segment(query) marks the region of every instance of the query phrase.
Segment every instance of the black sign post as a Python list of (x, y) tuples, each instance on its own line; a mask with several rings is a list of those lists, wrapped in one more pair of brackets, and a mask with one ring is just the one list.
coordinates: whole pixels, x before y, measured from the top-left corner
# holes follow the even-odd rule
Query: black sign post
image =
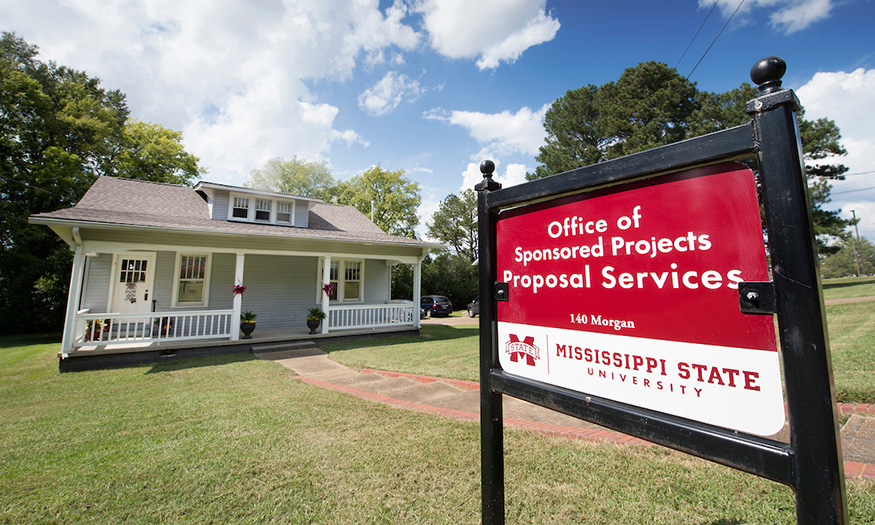
[[(782, 89), (780, 80), (786, 70), (783, 60), (772, 56), (755, 64), (750, 78), (759, 86), (758, 96), (747, 104), (750, 123), (693, 139), (504, 189), (490, 178), (495, 167), (489, 160), (480, 165), (485, 178), (478, 186), (481, 315), (480, 324), (482, 523), (504, 523), (504, 488), (502, 395), (509, 395), (646, 440), (788, 485), (796, 492), (797, 523), (804, 524), (845, 524), (848, 519), (844, 476), (824, 307), (796, 114), (800, 106), (792, 90)], [(748, 315), (775, 315), (778, 324), (790, 438), (790, 444), (657, 410), (623, 402), (509, 373), (499, 364), (497, 303), (508, 300), (514, 290), (500, 280), (497, 267), (497, 224), (502, 212), (525, 213), (525, 206), (597, 191), (621, 192), (627, 187), (691, 168), (714, 165), (730, 160), (754, 160), (758, 167), (769, 247), (771, 280), (737, 283), (740, 311)]]

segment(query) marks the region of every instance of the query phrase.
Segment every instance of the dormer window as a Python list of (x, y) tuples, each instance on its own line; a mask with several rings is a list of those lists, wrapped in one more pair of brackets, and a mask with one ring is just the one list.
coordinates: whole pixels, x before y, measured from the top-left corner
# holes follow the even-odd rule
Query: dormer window
[(270, 222), (271, 215), (272, 201), (265, 199), (255, 199), (255, 220), (258, 221)]
[(227, 220), (275, 224), (289, 226), (295, 226), (295, 200), (286, 198), (271, 198), (267, 195), (263, 196), (234, 192), (230, 192)]
[(292, 223), (292, 202), (277, 201), (276, 224), (285, 224), (287, 225)]
[(234, 197), (233, 200), (232, 217), (241, 219), (248, 220), (249, 214), (249, 210), (250, 202), (249, 198), (243, 197)]

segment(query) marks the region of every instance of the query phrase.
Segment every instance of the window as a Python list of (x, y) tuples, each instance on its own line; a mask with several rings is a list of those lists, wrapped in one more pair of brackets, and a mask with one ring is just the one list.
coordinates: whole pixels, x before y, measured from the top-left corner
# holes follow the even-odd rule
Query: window
[(294, 226), (295, 208), (295, 201), (288, 198), (272, 199), (267, 196), (247, 195), (243, 193), (232, 192), (229, 196), (228, 209), (228, 220), (277, 224), (290, 226)]
[(137, 283), (146, 281), (147, 260), (131, 259), (122, 259), (119, 275), (119, 282), (124, 283)]
[(237, 218), (248, 219), (249, 207), (249, 199), (244, 197), (233, 197), (232, 217)]
[(271, 207), (272, 201), (264, 199), (256, 199), (255, 204), (255, 220), (269, 222), (271, 213)]
[(177, 254), (177, 277), (174, 283), (174, 306), (207, 306), (208, 298), (210, 255)]
[[(329, 272), (329, 282), (334, 285), (332, 293), (329, 297), (330, 301), (345, 302), (363, 302), (363, 274), (364, 266), (362, 260), (332, 260)], [(321, 301), (322, 295), (322, 264), (320, 261), (317, 283), (319, 283), (317, 298), (317, 302)]]
[(278, 201), (277, 203), (276, 224), (291, 224), (292, 220), (292, 203), (288, 202)]
[(344, 284), (344, 300), (352, 300), (359, 301), (362, 299), (361, 294), (361, 261), (345, 261)]

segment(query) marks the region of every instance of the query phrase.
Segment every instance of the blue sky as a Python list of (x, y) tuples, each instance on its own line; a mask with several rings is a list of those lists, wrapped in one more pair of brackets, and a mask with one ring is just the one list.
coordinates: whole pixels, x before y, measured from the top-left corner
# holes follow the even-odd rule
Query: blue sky
[(13, 31), (41, 49), (41, 58), (83, 70), (102, 79), (104, 87), (125, 91), (133, 117), (183, 131), (186, 148), (209, 170), (205, 180), (242, 186), (251, 170), (276, 157), (326, 161), (336, 179), (347, 179), (377, 164), (388, 170), (402, 169), (422, 187), (421, 232), (442, 199), (478, 182), (480, 161), (491, 157), (504, 184), (517, 184), (538, 165), (534, 159), (545, 138), (541, 120), (548, 106), (569, 89), (616, 80), (624, 69), (649, 60), (663, 61), (707, 91), (727, 91), (748, 80), (749, 68), (762, 56), (781, 55), (789, 64), (783, 85), (796, 90), (810, 118), (829, 117), (839, 125), (849, 155), (843, 160), (853, 174), (833, 187), (834, 207), (862, 216), (861, 234), (875, 238), (875, 0), (743, 0), (688, 0), (607, 2), (526, 0), (298, 1), (149, 0), (108, 1), (0, 0), (0, 30)]

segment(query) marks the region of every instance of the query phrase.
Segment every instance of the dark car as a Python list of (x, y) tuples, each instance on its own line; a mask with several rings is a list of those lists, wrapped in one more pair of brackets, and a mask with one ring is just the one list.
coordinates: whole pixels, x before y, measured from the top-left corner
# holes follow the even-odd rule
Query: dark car
[(467, 310), (468, 316), (472, 318), (479, 314), (480, 310), (479, 297), (472, 302), (467, 305)]
[(441, 316), (448, 316), (453, 310), (453, 306), (451, 302), (447, 297), (435, 295), (421, 296), (421, 312), (424, 317)]

